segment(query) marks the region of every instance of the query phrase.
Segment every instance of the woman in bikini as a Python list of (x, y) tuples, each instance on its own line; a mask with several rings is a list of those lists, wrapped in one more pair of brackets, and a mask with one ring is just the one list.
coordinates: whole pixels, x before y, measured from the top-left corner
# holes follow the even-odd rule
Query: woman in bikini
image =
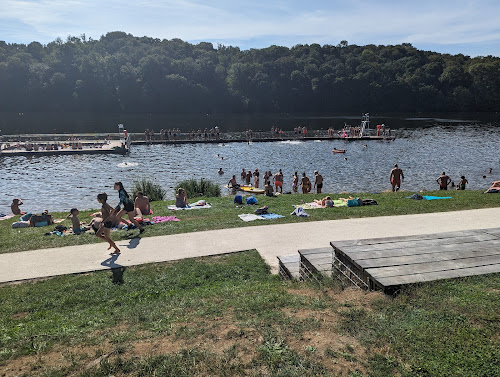
[[(121, 217), (126, 213), (130, 221), (140, 230), (140, 235), (146, 230), (134, 219), (135, 213), (135, 207), (134, 203), (130, 198), (128, 194), (124, 188), (122, 182), (115, 182), (114, 189), (119, 192), (119, 197), (120, 201), (115, 209), (117, 213), (116, 217), (121, 220)], [(123, 203), (123, 209), (120, 208)]]

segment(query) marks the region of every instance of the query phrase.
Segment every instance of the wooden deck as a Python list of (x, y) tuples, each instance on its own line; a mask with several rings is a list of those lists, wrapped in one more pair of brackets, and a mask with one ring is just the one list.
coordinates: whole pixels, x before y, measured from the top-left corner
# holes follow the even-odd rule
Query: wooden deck
[(386, 292), (392, 291), (404, 285), (431, 281), (436, 280), (500, 272), (500, 228), (424, 235), (331, 242), (335, 255), (334, 263), (349, 277), (355, 280), (359, 278), (369, 289), (380, 289)]
[[(99, 143), (92, 141), (82, 141), (82, 148), (78, 149), (74, 149), (70, 147), (60, 148), (56, 150), (47, 150), (43, 149), (37, 150), (28, 150), (19, 148), (15, 149), (4, 149), (0, 150), (0, 157), (25, 156), (42, 156), (65, 155), (99, 154), (126, 154), (128, 150), (122, 146), (122, 142), (115, 140), (111, 140), (108, 144), (104, 144), (104, 142)], [(59, 141), (48, 142), (54, 144), (63, 144)], [(48, 144), (45, 140), (44, 142), (39, 142), (39, 144)]]

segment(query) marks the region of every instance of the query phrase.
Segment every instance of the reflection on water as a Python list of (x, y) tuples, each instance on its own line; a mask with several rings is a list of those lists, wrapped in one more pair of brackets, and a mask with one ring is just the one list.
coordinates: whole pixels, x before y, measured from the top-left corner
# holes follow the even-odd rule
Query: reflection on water
[[(167, 190), (169, 199), (174, 197), (173, 188), (176, 182), (188, 178), (207, 178), (225, 185), (233, 173), (239, 177), (242, 168), (261, 171), (282, 169), (285, 176), (285, 191), (291, 191), (291, 181), (294, 171), (305, 172), (311, 177), (316, 169), (325, 177), (324, 192), (374, 192), (390, 189), (389, 172), (395, 162), (404, 170), (405, 178), (402, 188), (408, 190), (437, 189), (435, 180), (443, 170), (457, 183), (461, 174), (465, 175), (469, 181), (471, 189), (485, 189), (493, 179), (500, 179), (500, 165), (498, 147), (500, 128), (484, 126), (451, 126), (400, 130), (395, 142), (294, 141), (255, 143), (202, 144), (139, 146), (133, 146), (129, 156), (111, 155), (80, 156), (12, 157), (0, 159), (0, 175), (2, 179), (2, 189), (0, 193), (0, 212), (10, 212), (9, 206), (13, 197), (21, 197), (25, 204), (21, 209), (32, 212), (64, 210), (76, 207), (80, 209), (99, 208), (96, 197), (99, 192), (108, 192), (111, 204), (117, 203), (117, 193), (113, 191), (113, 183), (119, 179), (129, 188), (134, 180), (146, 177), (160, 184)], [(334, 154), (330, 152), (334, 147), (347, 150), (346, 154)], [(220, 166), (227, 173), (222, 176), (216, 174)], [(493, 175), (488, 174), (488, 168), (493, 168)]]

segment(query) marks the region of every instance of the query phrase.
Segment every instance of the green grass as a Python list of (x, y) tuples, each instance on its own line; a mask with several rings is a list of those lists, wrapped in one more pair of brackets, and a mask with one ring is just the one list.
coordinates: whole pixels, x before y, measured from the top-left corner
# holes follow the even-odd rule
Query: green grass
[[(413, 194), (407, 192), (372, 194), (356, 194), (352, 196), (375, 199), (380, 205), (348, 208), (347, 207), (308, 210), (310, 217), (306, 218), (300, 218), (289, 215), (293, 210), (293, 204), (298, 204), (322, 198), (327, 194), (316, 195), (312, 194), (281, 195), (275, 198), (258, 196), (259, 204), (255, 206), (235, 205), (231, 197), (205, 198), (213, 207), (208, 209), (185, 211), (169, 211), (166, 207), (174, 201), (154, 202), (150, 205), (156, 216), (175, 215), (182, 221), (159, 224), (147, 227), (147, 231), (142, 237), (156, 236), (199, 231), (260, 225), (366, 217), (438, 212), (494, 207), (500, 206), (500, 195), (486, 194), (476, 191), (450, 191), (429, 193), (431, 195), (453, 196), (451, 200), (419, 201), (404, 198)], [(0, 253), (101, 242), (98, 238), (91, 234), (86, 234), (78, 236), (73, 235), (61, 237), (55, 236), (43, 236), (54, 227), (12, 229), (11, 224), (14, 220), (0, 221), (0, 238), (2, 242), (0, 246)], [(286, 217), (270, 221), (259, 221), (247, 223), (240, 220), (236, 215), (244, 213), (252, 213), (256, 207), (263, 205), (268, 205), (270, 211)], [(135, 236), (136, 232), (117, 231), (112, 233), (112, 239), (117, 240), (125, 239)], [(89, 223), (92, 210), (80, 212), (80, 219)], [(68, 214), (54, 213), (55, 218), (63, 218)], [(346, 197), (347, 195), (331, 194), (332, 198)], [(66, 220), (63, 224), (70, 228), (70, 220)], [(457, 218), (457, 221), (466, 221), (466, 219)]]
[(367, 293), (357, 290), (342, 290), (332, 282), (319, 286), (303, 283), (285, 282), (270, 274), (268, 267), (255, 250), (218, 257), (194, 259), (135, 267), (113, 272), (107, 271), (53, 278), (32, 283), (0, 286), (0, 374), (27, 376), (32, 375), (57, 376), (67, 375), (100, 376), (114, 375), (127, 376), (170, 375), (181, 376), (409, 376), (500, 376), (500, 274), (436, 282), (407, 288), (395, 298), (378, 293)]

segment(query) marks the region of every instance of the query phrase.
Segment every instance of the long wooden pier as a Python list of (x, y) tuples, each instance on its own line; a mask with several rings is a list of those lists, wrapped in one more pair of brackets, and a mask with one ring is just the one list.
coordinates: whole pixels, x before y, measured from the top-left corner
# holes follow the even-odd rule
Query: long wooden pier
[(299, 250), (299, 257), (279, 257), (280, 265), (280, 275), (284, 277), (306, 279), (319, 275), (324, 276), (337, 276), (343, 281), (369, 290), (380, 290), (390, 293), (405, 285), (454, 278), (494, 273), (500, 273), (500, 228), (421, 235), (331, 242), (331, 248)]

